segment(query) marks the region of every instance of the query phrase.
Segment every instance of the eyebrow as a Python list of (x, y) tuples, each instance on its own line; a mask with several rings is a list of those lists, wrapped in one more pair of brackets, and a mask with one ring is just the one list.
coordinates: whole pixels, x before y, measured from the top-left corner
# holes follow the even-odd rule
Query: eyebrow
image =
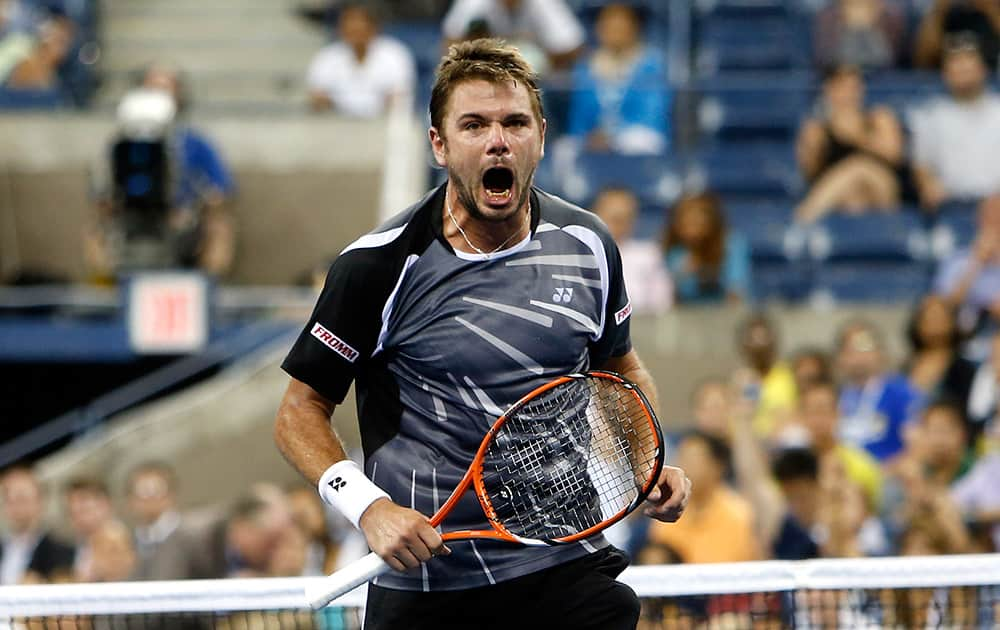
[[(517, 121), (533, 121), (532, 116), (523, 112), (514, 112), (509, 114), (508, 114), (501, 119), (501, 122), (507, 123)], [(488, 117), (482, 114), (475, 112), (468, 112), (460, 115), (457, 120), (460, 122), (467, 120), (477, 120), (484, 121), (488, 119)]]

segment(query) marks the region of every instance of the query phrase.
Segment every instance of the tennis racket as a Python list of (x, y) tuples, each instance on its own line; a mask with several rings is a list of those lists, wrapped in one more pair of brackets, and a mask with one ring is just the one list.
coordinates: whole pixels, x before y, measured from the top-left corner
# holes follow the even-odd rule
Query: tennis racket
[[(431, 526), (439, 526), (466, 491), (473, 489), (492, 528), (488, 530), (464, 530), (442, 533), (442, 540), (490, 539), (530, 545), (555, 545), (575, 542), (588, 537), (621, 520), (643, 502), (656, 483), (663, 464), (663, 440), (655, 414), (638, 386), (611, 372), (595, 371), (556, 378), (525, 395), (492, 424), (466, 473), (443, 506), (430, 519)], [(308, 586), (305, 593), (311, 607), (318, 610), (341, 595), (391, 569), (376, 553), (371, 554)]]

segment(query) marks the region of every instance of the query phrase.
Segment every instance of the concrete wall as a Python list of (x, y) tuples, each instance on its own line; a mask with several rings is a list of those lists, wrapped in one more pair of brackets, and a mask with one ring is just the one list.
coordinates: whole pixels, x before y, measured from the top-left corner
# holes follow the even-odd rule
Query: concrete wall
[[(387, 141), (384, 121), (348, 121), (335, 118), (294, 117), (285, 119), (235, 118), (198, 120), (194, 123), (215, 142), (234, 172), (239, 191), (232, 208), (239, 230), (238, 252), (230, 280), (239, 283), (293, 283), (312, 266), (333, 255), (357, 237), (377, 224)], [(28, 116), (0, 116), (0, 253), (0, 272), (11, 273), (18, 269), (43, 271), (69, 280), (84, 280), (81, 231), (92, 215), (91, 201), (92, 175), (100, 167), (108, 140), (115, 134), (111, 119), (98, 116)], [(423, 184), (417, 179), (412, 196), (415, 201)], [(420, 164), (413, 165), (414, 171), (424, 170)]]

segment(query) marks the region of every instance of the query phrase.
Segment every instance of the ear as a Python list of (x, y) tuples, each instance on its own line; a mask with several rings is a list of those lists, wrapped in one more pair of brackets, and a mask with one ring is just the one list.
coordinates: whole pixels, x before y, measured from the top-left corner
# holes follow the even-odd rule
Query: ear
[(428, 133), (431, 146), (437, 164), (442, 167), (447, 167), (447, 163), (445, 142), (444, 138), (435, 127), (430, 127)]
[(541, 133), (541, 141), (540, 154), (539, 159), (544, 158), (545, 154), (545, 141), (547, 124), (547, 120), (543, 118), (541, 121), (541, 125), (540, 129)]

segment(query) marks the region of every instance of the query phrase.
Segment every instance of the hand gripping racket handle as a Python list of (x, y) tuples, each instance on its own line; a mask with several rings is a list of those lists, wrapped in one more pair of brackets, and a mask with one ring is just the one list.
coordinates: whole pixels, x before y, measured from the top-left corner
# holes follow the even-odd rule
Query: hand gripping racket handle
[(314, 580), (305, 588), (305, 594), (310, 607), (315, 610), (321, 609), (338, 597), (346, 593), (376, 577), (390, 571), (391, 567), (382, 560), (376, 553), (372, 552), (324, 578)]

